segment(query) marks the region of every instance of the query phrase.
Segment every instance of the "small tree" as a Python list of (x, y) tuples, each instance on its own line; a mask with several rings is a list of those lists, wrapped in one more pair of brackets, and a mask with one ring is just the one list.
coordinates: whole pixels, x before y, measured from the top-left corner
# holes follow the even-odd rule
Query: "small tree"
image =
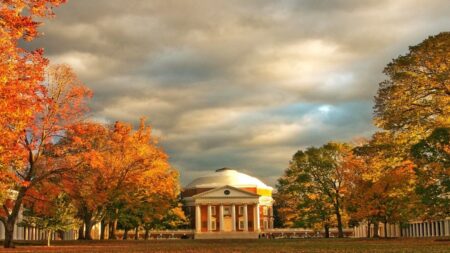
[(22, 225), (34, 226), (38, 228), (42, 229), (46, 231), (47, 239), (47, 246), (50, 246), (51, 241), (52, 233), (58, 231), (65, 231), (76, 228), (79, 222), (78, 220), (74, 218), (76, 213), (76, 209), (70, 204), (70, 200), (67, 195), (63, 194), (59, 194), (55, 199), (41, 203), (35, 203), (29, 207), (24, 211), (24, 219)]
[(290, 207), (299, 210), (297, 218), (306, 217), (309, 222), (314, 223), (320, 220), (326, 231), (332, 220), (329, 216), (330, 212), (334, 215), (338, 230), (338, 237), (344, 237), (343, 228), (344, 197), (346, 193), (345, 182), (344, 176), (355, 167), (361, 166), (361, 161), (354, 156), (350, 148), (347, 144), (335, 143), (329, 143), (319, 148), (311, 147), (304, 151), (298, 151), (294, 156), (291, 162), (290, 167), (286, 172), (291, 178), (284, 184), (287, 184), (287, 191), (296, 194), (298, 201), (295, 206)]

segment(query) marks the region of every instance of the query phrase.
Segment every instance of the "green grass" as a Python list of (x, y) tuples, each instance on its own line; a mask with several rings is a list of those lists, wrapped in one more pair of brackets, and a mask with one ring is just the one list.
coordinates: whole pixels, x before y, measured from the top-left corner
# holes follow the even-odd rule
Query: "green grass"
[(300, 239), (258, 240), (167, 240), (135, 241), (131, 240), (127, 241), (57, 241), (53, 242), (53, 246), (49, 248), (44, 246), (44, 242), (20, 242), (16, 243), (17, 249), (0, 249), (0, 252), (62, 252), (66, 253), (89, 252), (157, 252), (181, 252), (185, 253), (194, 252), (228, 253), (233, 252), (254, 252), (258, 253), (277, 252), (348, 252), (419, 252), (427, 253), (440, 252), (450, 252), (450, 239), (430, 239), (425, 239), (315, 239)]

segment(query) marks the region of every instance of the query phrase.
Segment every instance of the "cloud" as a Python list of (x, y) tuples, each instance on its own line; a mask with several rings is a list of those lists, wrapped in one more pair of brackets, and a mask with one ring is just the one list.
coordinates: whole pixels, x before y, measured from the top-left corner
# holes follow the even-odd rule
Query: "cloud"
[(417, 44), (428, 36), (448, 29), (450, 6), (445, 0), (379, 1), (317, 1), (225, 0), (221, 1), (193, 0), (186, 1), (164, 0), (141, 1), (101, 0), (72, 0), (56, 10), (57, 16), (43, 27), (44, 36), (30, 44), (23, 44), (29, 48), (43, 47), (53, 63), (69, 63), (94, 93), (91, 117), (102, 122), (124, 120), (136, 123), (141, 116), (146, 116), (154, 128), (170, 157), (172, 164), (180, 170), (183, 185), (205, 172), (226, 166), (239, 168), (266, 181), (273, 185), (297, 150), (313, 145), (321, 145), (330, 140), (348, 141), (357, 136), (369, 136), (375, 129), (372, 124), (372, 100), (379, 82), (383, 80), (382, 69), (392, 59), (406, 52), (409, 45)]

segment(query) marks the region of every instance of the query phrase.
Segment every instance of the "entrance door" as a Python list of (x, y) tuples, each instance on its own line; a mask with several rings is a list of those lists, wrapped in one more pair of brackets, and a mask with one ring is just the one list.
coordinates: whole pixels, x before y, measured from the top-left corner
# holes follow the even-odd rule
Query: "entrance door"
[(224, 231), (228, 232), (232, 231), (232, 221), (231, 217), (224, 217)]

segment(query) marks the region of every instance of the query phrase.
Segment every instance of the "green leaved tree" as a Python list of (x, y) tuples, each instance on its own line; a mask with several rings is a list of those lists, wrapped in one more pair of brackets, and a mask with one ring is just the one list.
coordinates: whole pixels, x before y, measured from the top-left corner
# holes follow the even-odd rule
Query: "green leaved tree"
[(429, 136), (413, 146), (411, 152), (417, 165), (415, 169), (419, 179), (417, 185), (417, 190), (426, 209), (424, 213), (429, 217), (425, 218), (445, 218), (450, 216), (450, 128), (438, 128)]
[(71, 205), (69, 197), (64, 194), (60, 194), (52, 200), (40, 202), (35, 202), (27, 207), (24, 211), (24, 219), (21, 224), (22, 225), (33, 226), (45, 230), (47, 235), (47, 246), (50, 246), (53, 232), (62, 231), (67, 231), (76, 228), (79, 224), (79, 220), (75, 219), (76, 211), (73, 205)]

